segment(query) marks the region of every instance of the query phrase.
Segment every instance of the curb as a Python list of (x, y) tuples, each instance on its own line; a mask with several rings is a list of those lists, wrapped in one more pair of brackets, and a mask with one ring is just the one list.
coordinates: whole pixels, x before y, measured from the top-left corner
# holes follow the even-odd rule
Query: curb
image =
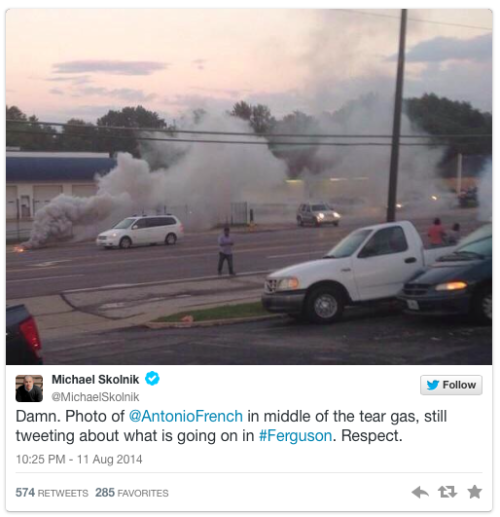
[(256, 322), (273, 319), (282, 318), (283, 316), (279, 314), (271, 315), (242, 318), (224, 319), (205, 321), (187, 323), (179, 322), (149, 322), (142, 325), (152, 330), (165, 329), (197, 328), (202, 327), (211, 327), (235, 324), (239, 323)]

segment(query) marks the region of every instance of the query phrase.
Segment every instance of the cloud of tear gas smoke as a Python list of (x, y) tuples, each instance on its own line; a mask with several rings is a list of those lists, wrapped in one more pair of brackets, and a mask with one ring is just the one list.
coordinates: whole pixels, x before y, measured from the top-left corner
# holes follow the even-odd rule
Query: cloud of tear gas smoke
[[(98, 232), (109, 228), (123, 218), (138, 213), (162, 213), (165, 209), (178, 215), (189, 227), (206, 228), (230, 220), (230, 203), (255, 199), (271, 199), (273, 190), (282, 185), (286, 176), (286, 166), (282, 161), (274, 157), (266, 145), (240, 145), (180, 143), (165, 142), (158, 145), (159, 152), (176, 158), (171, 167), (152, 171), (145, 160), (135, 159), (127, 154), (118, 154), (117, 166), (108, 175), (98, 178), (98, 194), (89, 198), (79, 198), (63, 195), (57, 197), (36, 213), (31, 236), (25, 247), (39, 247), (51, 242), (72, 236), (77, 239), (95, 237)], [(207, 117), (197, 128), (201, 130), (212, 130), (232, 132), (251, 132), (248, 124), (232, 117), (224, 116), (216, 118)], [(257, 140), (259, 137), (244, 137), (245, 140)]]
[[(319, 147), (315, 156), (325, 167), (319, 176), (334, 181), (334, 187), (330, 191), (331, 197), (350, 197), (356, 199), (372, 210), (386, 210), (391, 150), (391, 145), (381, 146)], [(449, 206), (451, 201), (450, 195), (437, 175), (438, 165), (444, 151), (442, 147), (418, 146), (413, 147), (401, 145), (399, 155), (398, 189), (397, 201), (401, 205), (405, 215), (428, 212), (431, 217), (438, 211)], [(320, 119), (320, 133), (331, 134), (392, 135), (393, 101), (370, 95), (348, 105), (346, 109), (332, 117), (324, 114)], [(403, 114), (401, 125), (401, 135), (425, 134), (420, 128), (413, 127), (407, 116)], [(369, 142), (391, 144), (391, 138), (343, 138), (342, 143)], [(410, 143), (425, 143), (425, 139), (403, 139), (400, 144)], [(317, 178), (306, 173), (300, 176), (306, 181), (315, 182)], [(338, 194), (334, 191), (338, 185)], [(338, 179), (344, 180), (335, 184)]]
[[(98, 232), (110, 228), (124, 217), (142, 213), (153, 214), (168, 211), (178, 216), (188, 229), (204, 229), (231, 221), (231, 203), (246, 202), (253, 204), (287, 204), (295, 211), (297, 204), (306, 198), (333, 201), (340, 196), (362, 202), (370, 212), (382, 213), (386, 209), (390, 147), (317, 147), (316, 155), (326, 166), (320, 176), (304, 170), (300, 176), (306, 186), (300, 199), (292, 196), (286, 187), (287, 167), (284, 161), (275, 157), (266, 145), (171, 142), (157, 142), (143, 150), (143, 155), (159, 167), (152, 171), (146, 160), (135, 159), (126, 154), (119, 154), (116, 168), (98, 180), (98, 194), (89, 198), (77, 198), (61, 195), (37, 212), (28, 246), (35, 247), (71, 236), (77, 240), (96, 236)], [(419, 147), (402, 147), (400, 151), (398, 201), (403, 205), (404, 215), (428, 213), (433, 218), (449, 200), (435, 173), (443, 148)], [(319, 132), (338, 134), (390, 134), (392, 126), (392, 103), (371, 96), (366, 102), (355, 102), (339, 117), (323, 116)], [(218, 117), (207, 115), (195, 126), (197, 130), (251, 133), (250, 127), (246, 122), (226, 115)], [(193, 139), (263, 141), (258, 136), (225, 137), (194, 135)], [(403, 117), (402, 134), (412, 134), (415, 130), (407, 118)], [(328, 190), (317, 180), (342, 178), (342, 183), (332, 183)], [(391, 139), (368, 139), (388, 143)], [(163, 132), (154, 136), (170, 137)], [(286, 213), (287, 221), (295, 216)]]
[(493, 193), (492, 176), (492, 162), (489, 160), (483, 168), (480, 175), (478, 187), (478, 199), (479, 207), (478, 220), (486, 222), (492, 222), (492, 197)]

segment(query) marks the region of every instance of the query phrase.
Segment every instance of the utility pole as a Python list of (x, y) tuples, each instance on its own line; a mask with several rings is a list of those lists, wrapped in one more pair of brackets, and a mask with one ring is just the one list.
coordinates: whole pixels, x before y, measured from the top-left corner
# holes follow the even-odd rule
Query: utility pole
[(462, 169), (463, 157), (461, 153), (460, 152), (457, 156), (457, 171), (456, 192), (459, 196), (462, 190)]
[(391, 155), (389, 183), (388, 196), (387, 222), (394, 222), (396, 218), (397, 186), (398, 173), (400, 133), (402, 104), (405, 54), (406, 27), (407, 21), (407, 9), (402, 9), (401, 16), (399, 47), (396, 85), (393, 127)]

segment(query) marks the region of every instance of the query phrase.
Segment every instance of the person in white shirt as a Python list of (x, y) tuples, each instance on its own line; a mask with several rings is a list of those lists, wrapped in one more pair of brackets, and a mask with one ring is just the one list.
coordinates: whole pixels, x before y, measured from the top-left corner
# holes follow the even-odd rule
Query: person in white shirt
[(218, 237), (219, 253), (218, 270), (218, 274), (221, 275), (223, 267), (225, 260), (228, 264), (229, 273), (231, 276), (235, 275), (233, 268), (233, 251), (234, 241), (230, 235), (230, 231), (229, 227), (225, 227), (222, 234)]

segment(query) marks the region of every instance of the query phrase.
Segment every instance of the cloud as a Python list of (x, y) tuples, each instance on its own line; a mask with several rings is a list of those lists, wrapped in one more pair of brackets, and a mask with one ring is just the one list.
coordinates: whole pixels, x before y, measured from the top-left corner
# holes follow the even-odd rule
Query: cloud
[(446, 65), (431, 63), (416, 77), (404, 81), (405, 97), (420, 96), (424, 93), (434, 93), (439, 96), (444, 96), (454, 100), (469, 102), (475, 108), (485, 111), (492, 112), (492, 87), (493, 81), (491, 64), (474, 62), (459, 62), (453, 61)]
[(68, 76), (66, 77), (62, 76), (50, 77), (46, 79), (47, 81), (54, 82), (69, 82), (76, 85), (87, 84), (91, 82), (91, 79), (89, 75), (84, 75), (80, 76)]
[(61, 90), (57, 88), (53, 88), (49, 90), (49, 93), (56, 95), (64, 95), (64, 92)]
[(192, 64), (199, 70), (203, 70), (205, 69), (205, 65), (207, 61), (204, 59), (196, 59), (192, 61)]
[[(492, 57), (492, 34), (485, 34), (471, 39), (466, 40), (455, 38), (439, 37), (419, 43), (407, 52), (406, 59), (409, 62), (417, 62), (421, 63), (432, 62), (440, 62), (452, 60), (483, 62), (491, 61)], [(395, 60), (397, 56), (393, 55), (390, 59)]]
[(100, 87), (86, 86), (75, 91), (73, 95), (74, 97), (93, 96), (100, 96), (123, 99), (128, 101), (139, 102), (150, 101), (157, 98), (157, 94), (146, 94), (143, 90), (137, 89), (125, 88), (111, 89)]
[(200, 108), (212, 113), (217, 114), (223, 113), (231, 110), (234, 104), (234, 101), (227, 98), (221, 98), (199, 95), (198, 95), (181, 94), (163, 98), (162, 103), (167, 106), (172, 110), (180, 113), (187, 112)]
[(197, 87), (193, 87), (189, 90), (199, 91), (223, 96), (233, 98), (241, 98), (245, 96), (253, 90), (247, 89), (231, 89), (219, 88)]
[(158, 71), (167, 69), (170, 64), (151, 61), (132, 61), (110, 60), (81, 60), (77, 61), (71, 61), (53, 64), (55, 73), (62, 74), (89, 73), (102, 73), (114, 75), (134, 75), (146, 76)]

